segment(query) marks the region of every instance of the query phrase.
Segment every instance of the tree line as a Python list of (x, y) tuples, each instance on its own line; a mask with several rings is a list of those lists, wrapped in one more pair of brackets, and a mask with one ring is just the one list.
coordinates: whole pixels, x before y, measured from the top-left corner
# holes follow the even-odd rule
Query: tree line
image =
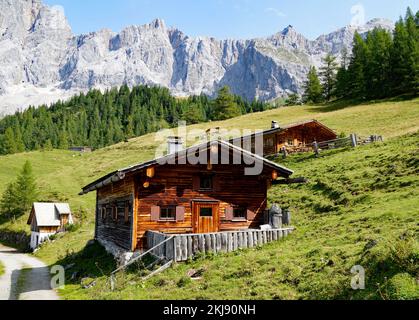
[(26, 110), (6, 117), (0, 120), (0, 154), (4, 155), (28, 151), (44, 149), (67, 149), (71, 146), (89, 146), (96, 149), (115, 144), (131, 138), (154, 132), (166, 128), (175, 127), (181, 119), (189, 124), (193, 124), (215, 120), (223, 120), (248, 113), (265, 111), (271, 107), (269, 104), (257, 101), (249, 102), (236, 95), (231, 94), (228, 87), (220, 88), (217, 99), (212, 99), (205, 95), (195, 96), (183, 99), (179, 99), (172, 96), (167, 88), (158, 87), (138, 86), (131, 88), (124, 85), (118, 89), (114, 88), (103, 93), (98, 90), (92, 90), (85, 94), (82, 93), (65, 102), (59, 101), (49, 106), (43, 105), (37, 108), (31, 106)]
[[(336, 99), (356, 99), (367, 100), (387, 98), (405, 94), (417, 95), (419, 91), (419, 10), (415, 15), (409, 7), (405, 17), (400, 19), (396, 24), (393, 33), (380, 28), (376, 28), (363, 37), (359, 33), (355, 33), (353, 44), (352, 55), (348, 54), (347, 49), (343, 49), (341, 65), (337, 62), (335, 57), (330, 54), (323, 59), (323, 64), (318, 73), (314, 66), (310, 68), (304, 88), (303, 103), (319, 103)], [(295, 96), (290, 99), (295, 102)]]

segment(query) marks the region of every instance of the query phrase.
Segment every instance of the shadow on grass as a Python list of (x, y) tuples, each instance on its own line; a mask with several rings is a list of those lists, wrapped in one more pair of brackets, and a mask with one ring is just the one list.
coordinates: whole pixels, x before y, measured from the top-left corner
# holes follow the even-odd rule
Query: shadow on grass
[(12, 231), (5, 229), (0, 229), (0, 243), (5, 244), (3, 245), (8, 246), (16, 249), (21, 252), (25, 253), (30, 252), (29, 244), (30, 242), (30, 236), (24, 232), (20, 232)]
[(65, 268), (66, 284), (80, 285), (83, 278), (84, 279), (91, 279), (91, 281), (104, 276), (109, 276), (113, 270), (115, 270), (117, 266), (113, 256), (107, 252), (99, 243), (95, 241), (87, 244), (82, 250), (76, 253), (70, 253), (60, 260), (55, 263), (55, 265), (60, 265)]

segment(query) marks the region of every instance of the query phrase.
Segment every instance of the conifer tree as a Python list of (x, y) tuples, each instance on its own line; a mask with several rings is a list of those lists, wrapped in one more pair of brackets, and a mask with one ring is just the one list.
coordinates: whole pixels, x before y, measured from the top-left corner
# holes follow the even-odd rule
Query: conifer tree
[(349, 95), (354, 98), (364, 99), (366, 95), (365, 69), (365, 67), (367, 64), (367, 48), (364, 40), (358, 32), (356, 32), (354, 37), (354, 41), (352, 55), (350, 63), (348, 69), (348, 78), (351, 79), (349, 90)]
[(322, 84), (326, 101), (330, 101), (334, 93), (336, 82), (336, 76), (338, 68), (338, 64), (336, 61), (336, 57), (329, 53), (322, 61), (324, 65), (320, 68), (320, 72), (321, 84)]
[(9, 184), (6, 189), (0, 201), (0, 213), (5, 215), (10, 218), (13, 217), (17, 217), (27, 213), (31, 209), (33, 202), (35, 202), (38, 196), (37, 187), (30, 162), (26, 161), (21, 171), (18, 176), (16, 181)]
[(239, 116), (241, 113), (240, 109), (233, 96), (230, 92), (229, 86), (225, 86), (219, 90), (218, 95), (213, 104), (212, 119), (215, 120), (224, 120)]
[(318, 103), (322, 102), (323, 98), (323, 89), (321, 84), (317, 73), (317, 69), (313, 66), (312, 66), (308, 74), (304, 87), (303, 101), (306, 103)]

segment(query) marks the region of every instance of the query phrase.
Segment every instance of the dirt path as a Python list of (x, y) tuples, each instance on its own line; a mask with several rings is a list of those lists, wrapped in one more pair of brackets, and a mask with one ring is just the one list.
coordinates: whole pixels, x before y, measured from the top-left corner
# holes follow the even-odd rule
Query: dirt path
[(0, 277), (0, 300), (59, 300), (59, 296), (55, 291), (51, 289), (50, 280), (50, 270), (43, 262), (29, 255), (19, 253), (14, 249), (3, 246), (0, 243), (0, 260), (5, 268), (5, 274)]

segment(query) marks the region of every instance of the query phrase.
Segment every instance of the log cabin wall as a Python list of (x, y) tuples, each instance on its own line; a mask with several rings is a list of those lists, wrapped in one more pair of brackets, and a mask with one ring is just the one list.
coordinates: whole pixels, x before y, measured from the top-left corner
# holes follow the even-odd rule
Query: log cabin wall
[(39, 230), (36, 232), (43, 233), (54, 233), (58, 232), (59, 227), (51, 226), (49, 227), (39, 227)]
[(327, 130), (321, 126), (315, 123), (307, 124), (291, 128), (285, 130), (276, 135), (278, 151), (284, 146), (292, 146), (307, 145), (311, 144), (315, 141), (320, 142), (332, 140), (337, 138), (337, 135)]
[[(146, 247), (146, 231), (151, 230), (166, 233), (193, 233), (194, 229), (192, 213), (192, 204), (194, 200), (219, 202), (219, 231), (247, 229), (251, 226), (255, 228), (264, 223), (264, 212), (267, 206), (267, 179), (259, 176), (244, 176), (244, 167), (237, 165), (213, 165), (212, 170), (208, 170), (207, 166), (190, 165), (175, 166), (168, 165), (156, 167), (154, 178), (148, 178), (144, 172), (136, 176), (136, 190), (138, 194), (138, 199), (136, 208), (137, 216), (137, 249), (142, 249)], [(176, 218), (172, 221), (163, 221), (153, 210), (160, 208), (176, 207)], [(213, 176), (213, 189), (205, 191), (201, 190), (197, 178), (203, 176)], [(242, 209), (242, 218), (234, 218), (234, 207), (239, 214)], [(143, 187), (145, 182), (149, 183), (148, 188)]]
[(132, 176), (121, 181), (102, 188), (97, 191), (96, 224), (95, 228), (96, 232), (95, 238), (98, 240), (104, 240), (112, 243), (120, 247), (130, 251), (133, 249), (133, 236), (132, 238), (134, 219), (134, 180)]
[(336, 139), (337, 135), (316, 122), (313, 122), (302, 125), (289, 128), (279, 132), (264, 135), (264, 155), (266, 156), (275, 154), (279, 153), (284, 146), (292, 146), (296, 147), (301, 146), (306, 146), (311, 144), (315, 141), (320, 142), (332, 140)]

